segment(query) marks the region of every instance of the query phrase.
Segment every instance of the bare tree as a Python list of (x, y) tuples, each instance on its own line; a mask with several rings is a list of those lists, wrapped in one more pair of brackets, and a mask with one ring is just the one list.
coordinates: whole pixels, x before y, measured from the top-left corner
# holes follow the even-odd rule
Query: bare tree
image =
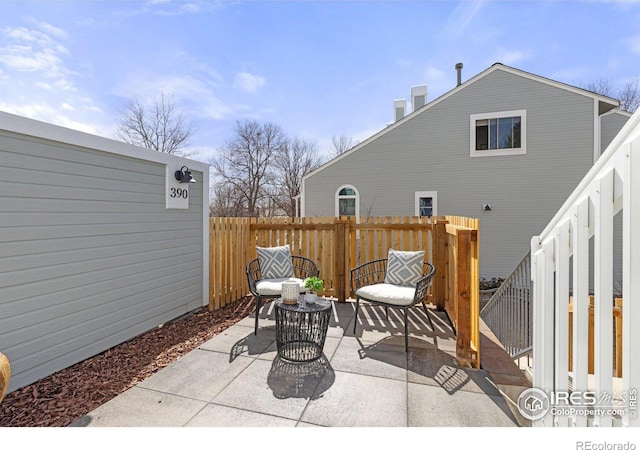
[(338, 156), (354, 147), (358, 142), (353, 140), (350, 136), (343, 135), (337, 136), (334, 135), (332, 138), (332, 142), (334, 149), (334, 155)]
[(612, 97), (615, 95), (615, 89), (613, 83), (610, 79), (603, 77), (598, 79), (587, 83), (582, 87), (587, 90), (597, 93), (601, 95)]
[(243, 202), (244, 197), (235, 186), (223, 183), (217, 183), (212, 189), (213, 199), (209, 208), (211, 217), (239, 217), (244, 215), (245, 208)]
[(244, 207), (244, 215), (254, 217), (263, 215), (271, 209), (269, 203), (273, 189), (274, 174), (271, 165), (276, 157), (281, 153), (287, 142), (285, 134), (279, 126), (272, 124), (261, 125), (257, 122), (248, 120), (236, 123), (235, 136), (223, 146), (216, 157), (210, 160), (214, 173), (222, 182), (231, 186), (242, 196)]
[(316, 142), (296, 138), (288, 141), (286, 146), (283, 147), (274, 161), (274, 168), (277, 175), (275, 185), (274, 199), (277, 205), (284, 213), (290, 217), (296, 216), (296, 201), (295, 197), (300, 194), (302, 177), (309, 173), (324, 163), (325, 159), (318, 152)]
[(178, 111), (175, 101), (172, 96), (167, 97), (162, 93), (157, 97), (151, 100), (147, 107), (136, 98), (129, 101), (123, 112), (117, 132), (117, 136), (124, 141), (131, 144), (144, 147), (165, 153), (187, 156), (192, 155), (196, 152), (186, 152), (182, 149), (187, 146), (193, 133), (191, 125), (186, 122), (182, 113)]
[(630, 112), (635, 112), (640, 106), (640, 79), (636, 79), (626, 83), (618, 92), (618, 97), (621, 103), (621, 109)]
[(603, 77), (584, 85), (584, 89), (603, 95), (618, 99), (620, 102), (620, 109), (630, 112), (635, 112), (640, 105), (640, 79), (635, 79), (625, 83), (621, 88), (616, 88), (612, 81), (609, 79)]

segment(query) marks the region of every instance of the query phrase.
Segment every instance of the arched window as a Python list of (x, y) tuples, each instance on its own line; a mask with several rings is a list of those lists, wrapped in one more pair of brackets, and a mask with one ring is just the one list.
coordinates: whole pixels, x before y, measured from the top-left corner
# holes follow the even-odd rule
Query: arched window
[(356, 188), (350, 185), (342, 185), (336, 192), (335, 215), (338, 216), (354, 216), (359, 217), (359, 194)]

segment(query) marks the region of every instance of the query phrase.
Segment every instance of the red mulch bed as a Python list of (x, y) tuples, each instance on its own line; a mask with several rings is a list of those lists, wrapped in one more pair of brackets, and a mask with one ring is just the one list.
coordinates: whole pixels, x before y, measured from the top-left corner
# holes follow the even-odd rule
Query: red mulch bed
[(77, 364), (8, 394), (0, 404), (0, 427), (62, 427), (70, 424), (135, 385), (253, 312), (254, 302), (250, 295), (234, 303), (212, 312), (205, 307), (188, 317), (164, 324), (152, 330)]

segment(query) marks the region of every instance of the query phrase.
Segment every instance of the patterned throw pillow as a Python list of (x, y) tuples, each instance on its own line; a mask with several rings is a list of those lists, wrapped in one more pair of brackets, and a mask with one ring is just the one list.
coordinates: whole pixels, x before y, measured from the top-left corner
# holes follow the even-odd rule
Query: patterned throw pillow
[(294, 277), (294, 273), (291, 255), (289, 245), (284, 246), (263, 248), (264, 247), (256, 247), (257, 254), (260, 266), (261, 276), (263, 279), (282, 278)]
[(397, 251), (389, 249), (387, 269), (385, 277), (385, 283), (403, 286), (415, 287), (416, 283), (421, 277), (423, 272), (424, 258), (425, 251)]

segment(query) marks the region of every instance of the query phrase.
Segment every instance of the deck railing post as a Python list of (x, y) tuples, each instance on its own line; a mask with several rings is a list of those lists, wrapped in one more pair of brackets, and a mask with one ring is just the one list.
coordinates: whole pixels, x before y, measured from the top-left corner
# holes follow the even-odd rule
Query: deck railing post
[[(640, 196), (640, 136), (636, 135), (635, 139), (625, 145), (624, 153), (619, 156), (625, 162), (622, 176), (624, 180), (623, 195), (623, 293), (625, 299), (622, 323), (623, 338), (622, 345), (623, 391), (628, 393), (632, 391), (637, 395), (637, 391), (640, 386), (640, 358), (637, 351), (637, 344), (640, 340), (640, 328), (637, 324), (640, 320), (640, 306), (638, 302), (640, 295), (640, 279), (637, 275), (640, 271), (640, 233), (636, 230), (640, 229), (640, 205), (638, 200)], [(636, 404), (632, 414), (628, 414), (623, 417), (623, 423), (627, 426), (640, 426), (640, 418)]]

